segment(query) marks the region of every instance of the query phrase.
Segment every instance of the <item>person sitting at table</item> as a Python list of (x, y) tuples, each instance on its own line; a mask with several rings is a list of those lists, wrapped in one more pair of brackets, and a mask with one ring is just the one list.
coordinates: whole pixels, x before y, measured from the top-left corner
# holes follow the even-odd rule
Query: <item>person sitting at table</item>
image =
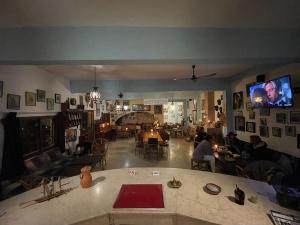
[(204, 137), (208, 134), (204, 131), (204, 127), (200, 127), (199, 130), (197, 127), (196, 134), (194, 144), (194, 148), (196, 148), (199, 143), (203, 140), (204, 140)]
[(199, 143), (193, 153), (193, 155), (192, 157), (194, 161), (199, 161), (204, 160), (209, 161), (212, 172), (215, 172), (215, 158), (213, 152), (213, 148), (212, 144), (213, 140), (213, 137), (209, 135), (206, 135), (203, 140)]
[(242, 149), (242, 143), (236, 136), (238, 135), (233, 132), (229, 132), (227, 135), (227, 137), (225, 139), (225, 144), (228, 145), (228, 150), (232, 151), (231, 152), (240, 154)]
[(269, 157), (269, 153), (267, 150), (267, 143), (261, 140), (261, 138), (257, 135), (251, 135), (250, 138), (250, 142), (251, 146), (250, 151), (250, 156), (252, 160), (268, 160), (270, 156)]

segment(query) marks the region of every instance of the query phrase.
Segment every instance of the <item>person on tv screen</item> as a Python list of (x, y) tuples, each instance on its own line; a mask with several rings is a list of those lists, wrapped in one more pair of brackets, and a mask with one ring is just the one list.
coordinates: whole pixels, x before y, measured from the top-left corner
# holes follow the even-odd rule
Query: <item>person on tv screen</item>
[(291, 103), (291, 100), (287, 99), (281, 92), (281, 86), (279, 82), (271, 81), (264, 83), (264, 89), (266, 92), (268, 99), (268, 105), (271, 106), (285, 106)]

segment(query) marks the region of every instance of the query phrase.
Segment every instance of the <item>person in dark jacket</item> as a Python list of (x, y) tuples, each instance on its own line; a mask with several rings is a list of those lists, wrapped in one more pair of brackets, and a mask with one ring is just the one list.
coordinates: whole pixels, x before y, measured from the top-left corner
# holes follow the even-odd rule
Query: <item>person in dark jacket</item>
[(200, 128), (196, 130), (196, 135), (194, 143), (194, 148), (196, 148), (199, 143), (203, 140), (204, 140), (204, 139), (207, 134), (204, 130), (204, 127), (200, 127)]

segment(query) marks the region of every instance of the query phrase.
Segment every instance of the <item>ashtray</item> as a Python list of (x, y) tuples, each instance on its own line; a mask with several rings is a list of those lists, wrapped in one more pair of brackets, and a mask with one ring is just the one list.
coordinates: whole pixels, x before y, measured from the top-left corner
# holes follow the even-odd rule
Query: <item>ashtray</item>
[(212, 183), (207, 183), (209, 184), (206, 184), (204, 188), (206, 192), (210, 194), (215, 195), (219, 194), (221, 191), (221, 187), (217, 185)]
[(174, 180), (170, 180), (167, 184), (169, 188), (179, 188), (183, 185), (182, 184), (179, 180), (172, 179)]

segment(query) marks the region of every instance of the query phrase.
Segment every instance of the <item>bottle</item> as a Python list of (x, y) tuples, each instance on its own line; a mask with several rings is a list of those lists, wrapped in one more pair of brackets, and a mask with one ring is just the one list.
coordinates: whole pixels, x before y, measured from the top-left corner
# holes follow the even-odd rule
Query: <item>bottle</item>
[(235, 201), (237, 204), (244, 205), (245, 196), (245, 192), (243, 190), (239, 189), (237, 185), (236, 184), (236, 188), (234, 192), (235, 194)]

